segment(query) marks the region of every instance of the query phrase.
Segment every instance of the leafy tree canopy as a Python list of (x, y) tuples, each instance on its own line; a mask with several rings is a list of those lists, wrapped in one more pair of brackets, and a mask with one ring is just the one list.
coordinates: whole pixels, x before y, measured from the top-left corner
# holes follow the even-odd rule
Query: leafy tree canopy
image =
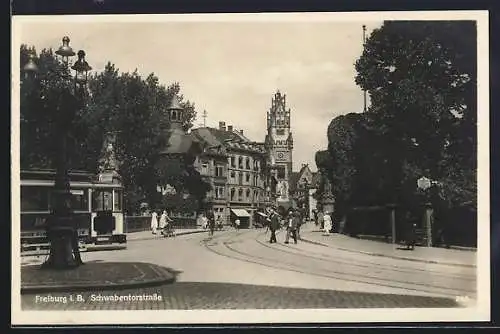
[[(72, 127), (69, 131), (69, 162), (72, 169), (96, 171), (98, 162), (104, 139), (108, 133), (114, 133), (116, 140), (115, 149), (119, 166), (119, 173), (122, 175), (125, 187), (125, 205), (130, 210), (136, 210), (142, 200), (151, 200), (154, 195), (159, 176), (154, 166), (158, 158), (157, 151), (167, 143), (169, 120), (166, 109), (175, 93), (184, 108), (184, 127), (187, 131), (193, 124), (196, 115), (195, 104), (183, 98), (179, 83), (174, 83), (166, 87), (160, 84), (158, 78), (152, 73), (145, 78), (141, 77), (137, 71), (122, 73), (109, 61), (104, 70), (89, 77), (88, 86), (88, 94), (84, 106), (74, 113), (74, 108), (67, 106), (66, 111), (61, 100), (62, 92), (72, 89), (72, 84), (62, 76), (64, 68), (51, 49), (44, 49), (38, 54), (36, 62), (39, 69), (38, 80), (23, 79), (21, 83), (21, 168), (50, 168), (54, 166), (55, 145), (57, 138), (55, 122), (58, 118), (71, 114), (73, 118)], [(183, 165), (184, 170), (180, 173), (173, 170), (171, 174), (176, 176), (191, 190), (197, 188), (190, 184), (196, 181), (196, 175)], [(36, 54), (36, 49), (23, 44), (20, 49), (21, 70), (27, 62), (31, 53)], [(180, 177), (186, 173), (187, 177)]]

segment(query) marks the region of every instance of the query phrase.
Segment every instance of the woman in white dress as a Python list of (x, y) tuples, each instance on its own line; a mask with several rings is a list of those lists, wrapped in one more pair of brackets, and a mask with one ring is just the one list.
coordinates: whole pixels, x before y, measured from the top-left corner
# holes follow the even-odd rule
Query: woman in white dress
[(332, 221), (330, 216), (329, 213), (325, 212), (324, 217), (324, 235), (329, 235), (332, 228)]
[(157, 234), (158, 222), (157, 214), (154, 210), (152, 213), (151, 220), (151, 229), (153, 234)]
[(167, 215), (166, 211), (163, 211), (161, 217), (160, 215), (159, 223), (159, 227), (161, 230), (165, 228), (167, 224)]

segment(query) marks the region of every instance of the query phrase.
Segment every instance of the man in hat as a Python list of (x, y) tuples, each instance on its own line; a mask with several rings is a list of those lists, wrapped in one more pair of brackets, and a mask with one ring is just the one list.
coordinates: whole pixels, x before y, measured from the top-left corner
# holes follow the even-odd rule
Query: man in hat
[(298, 212), (294, 212), (291, 208), (290, 210), (287, 219), (287, 229), (286, 233), (285, 244), (289, 244), (289, 238), (291, 233), (293, 238), (295, 245), (297, 242), (297, 226), (299, 225), (300, 217), (300, 213)]
[(277, 241), (275, 232), (278, 230), (280, 226), (279, 221), (279, 216), (275, 209), (273, 207), (270, 214), (270, 219), (269, 228), (271, 232), (270, 243), (276, 243)]

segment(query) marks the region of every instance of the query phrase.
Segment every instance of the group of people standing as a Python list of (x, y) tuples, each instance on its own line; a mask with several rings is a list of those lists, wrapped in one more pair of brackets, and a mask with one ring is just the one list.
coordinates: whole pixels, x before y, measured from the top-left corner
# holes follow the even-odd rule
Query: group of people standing
[(198, 217), (199, 221), (198, 220), (198, 225), (200, 225), (205, 229), (209, 229), (209, 233), (212, 237), (213, 234), (216, 229), (222, 230), (223, 226), (223, 220), (221, 216), (219, 214), (215, 219), (215, 217), (212, 211), (208, 211), (204, 213), (203, 213)]
[(300, 210), (294, 209), (290, 209), (287, 214), (283, 218), (277, 211), (275, 207), (271, 208), (269, 217), (267, 221), (267, 229), (271, 231), (270, 243), (277, 243), (276, 233), (280, 228), (284, 227), (286, 231), (285, 239), (284, 243), (288, 245), (291, 234), (295, 244), (297, 244), (297, 240), (300, 239), (300, 229), (301, 225), (305, 223), (306, 217), (302, 214)]
[(159, 219), (158, 218), (158, 213), (155, 211), (152, 212), (151, 221), (151, 230), (153, 234), (158, 235), (156, 234), (165, 235), (165, 232), (171, 229), (171, 224), (173, 221), (168, 215), (166, 211), (164, 209)]
[(324, 235), (329, 235), (333, 229), (333, 222), (331, 216), (329, 212), (324, 212), (320, 210), (318, 211), (314, 211), (315, 218), (315, 222), (316, 226), (319, 226), (321, 230), (322, 230)]

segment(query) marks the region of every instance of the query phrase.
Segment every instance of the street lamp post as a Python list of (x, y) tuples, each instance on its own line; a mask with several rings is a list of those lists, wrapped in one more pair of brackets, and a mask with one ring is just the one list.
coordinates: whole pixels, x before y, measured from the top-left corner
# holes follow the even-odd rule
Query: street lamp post
[[(74, 84), (73, 90), (65, 86), (59, 97), (58, 114), (55, 131), (57, 147), (55, 162), (56, 173), (53, 194), (53, 201), (51, 216), (47, 219), (46, 226), (47, 237), (50, 243), (50, 253), (49, 257), (42, 267), (56, 269), (64, 269), (77, 267), (83, 263), (79, 252), (77, 228), (73, 215), (69, 173), (67, 139), (77, 108), (81, 107), (89, 72), (91, 68), (85, 60), (85, 52), (81, 49), (78, 53), (78, 59), (71, 68), (75, 71)], [(70, 40), (66, 35), (62, 40), (63, 44), (55, 53), (62, 58), (63, 67), (59, 73), (64, 80), (68, 81), (72, 80), (69, 69), (69, 59), (76, 54), (69, 45)], [(30, 57), (29, 61), (23, 69), (27, 77), (37, 75), (38, 69), (34, 61), (34, 57)]]
[(309, 183), (306, 179), (305, 184), (305, 210), (306, 208), (305, 217), (308, 222), (310, 219), (310, 214), (309, 216), (310, 211), (309, 190)]
[[(433, 211), (431, 203), (427, 202), (425, 205), (424, 219), (425, 223), (426, 235), (426, 246), (431, 248), (433, 244), (432, 241), (432, 219)], [(430, 188), (434, 185), (438, 185), (439, 183), (428, 178), (423, 176), (417, 180), (417, 187), (422, 190), (425, 191)]]

